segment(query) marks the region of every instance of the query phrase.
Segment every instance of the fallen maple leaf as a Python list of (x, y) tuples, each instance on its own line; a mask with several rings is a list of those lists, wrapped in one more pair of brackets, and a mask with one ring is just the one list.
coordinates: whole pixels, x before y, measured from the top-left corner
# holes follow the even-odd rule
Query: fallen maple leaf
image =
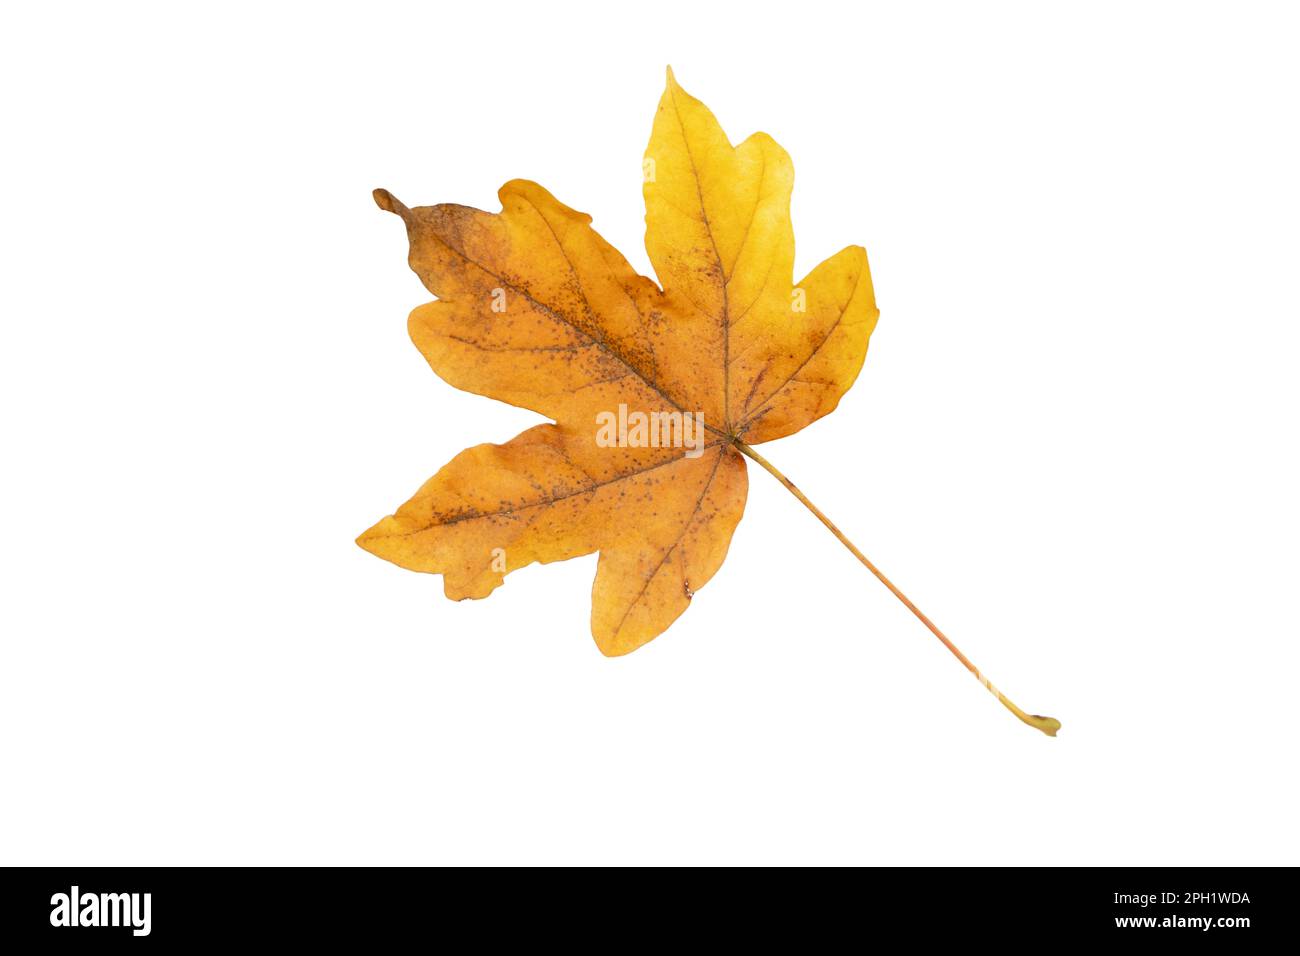
[(746, 502), (746, 455), (777, 477), (1022, 720), (1054, 736), (1056, 720), (1026, 714), (999, 693), (800, 491), (751, 446), (793, 433), (834, 410), (862, 366), (878, 313), (864, 248), (850, 245), (794, 284), (794, 242), (789, 210), (793, 171), (789, 156), (772, 138), (759, 132), (733, 148), (711, 112), (677, 85), (670, 69), (645, 158), (646, 247), (663, 289), (639, 274), (590, 227), (591, 217), (568, 208), (536, 183), (517, 179), (500, 188), (501, 214), (448, 204), (410, 209), (381, 188), (375, 202), (405, 220), (412, 268), (437, 300), (410, 313), (409, 334), (436, 373), (454, 386), (539, 412), (551, 419), (503, 444), (476, 445), (455, 457), (402, 506), (359, 537), (362, 548), (408, 569), (442, 574), (448, 598), (484, 598), (517, 568), (599, 552), (590, 623), (598, 647), (607, 655), (627, 654), (664, 632), (720, 567)]

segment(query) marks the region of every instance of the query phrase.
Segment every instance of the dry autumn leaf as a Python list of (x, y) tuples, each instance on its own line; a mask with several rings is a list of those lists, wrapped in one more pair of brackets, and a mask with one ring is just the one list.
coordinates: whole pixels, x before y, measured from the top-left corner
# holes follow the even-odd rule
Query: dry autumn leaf
[(670, 69), (645, 158), (646, 248), (663, 288), (637, 273), (591, 226), (591, 217), (567, 207), (536, 183), (516, 179), (500, 189), (500, 214), (453, 204), (408, 208), (384, 189), (374, 192), (378, 205), (404, 219), (410, 243), (409, 265), (438, 300), (416, 308), (409, 317), (410, 336), (436, 373), (455, 387), (530, 409), (552, 420), (499, 445), (476, 445), (453, 458), (408, 501), (359, 537), (362, 548), (408, 569), (442, 574), (448, 598), (484, 598), (518, 567), (600, 553), (592, 597), (591, 631), (605, 655), (627, 654), (664, 632), (721, 566), (747, 497), (746, 455), (777, 477), (1022, 720), (1053, 736), (1059, 723), (1015, 708), (801, 493), (751, 446), (794, 433), (834, 409), (860, 371), (878, 315), (865, 250), (851, 245), (794, 282), (794, 241), (789, 209), (794, 169), (778, 143), (759, 132), (733, 148), (709, 109), (677, 85)]

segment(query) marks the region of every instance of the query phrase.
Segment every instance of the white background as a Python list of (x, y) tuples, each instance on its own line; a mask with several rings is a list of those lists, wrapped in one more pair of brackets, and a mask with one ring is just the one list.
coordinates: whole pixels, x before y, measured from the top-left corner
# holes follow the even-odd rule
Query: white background
[[(1300, 349), (1297, 24), (1285, 7), (1260, 4), (677, 4), (253, 5), (11, 5), (0, 26), (3, 114), (2, 581), (0, 679), (0, 862), (18, 864), (439, 863), (1297, 864), (1297, 618), (1297, 353)], [(587, 629), (594, 557), (520, 571), (486, 602), (446, 602), (439, 579), (397, 570), (352, 542), (464, 446), (509, 439), (537, 416), (445, 386), (406, 339), (406, 312), (429, 297), (407, 268), (404, 231), (369, 198), (382, 185), (414, 205), (451, 200), (493, 210), (502, 181), (531, 177), (580, 210), (644, 272), (639, 164), (667, 63), (737, 139), (762, 128), (793, 154), (799, 275), (849, 242), (868, 247), (882, 314), (862, 376), (834, 415), (764, 450), (1020, 705), (1064, 721), (1055, 741), (1016, 723), (780, 485), (752, 467), (750, 501), (724, 567), (667, 634), (629, 657), (604, 659)]]

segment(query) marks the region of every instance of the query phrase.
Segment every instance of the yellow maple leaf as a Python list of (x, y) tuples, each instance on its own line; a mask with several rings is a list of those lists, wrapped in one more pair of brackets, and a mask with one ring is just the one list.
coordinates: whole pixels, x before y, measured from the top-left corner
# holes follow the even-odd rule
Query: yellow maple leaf
[[(494, 214), (454, 204), (409, 208), (385, 190), (375, 190), (377, 204), (402, 218), (408, 231), (411, 267), (438, 300), (415, 309), (408, 320), (411, 337), (434, 371), (453, 386), (538, 412), (552, 420), (503, 443), (474, 446), (455, 457), (394, 513), (359, 536), (361, 547), (407, 569), (443, 574), (447, 597), (484, 598), (516, 568), (599, 552), (590, 623), (596, 643), (607, 656), (629, 653), (664, 632), (720, 567), (746, 502), (746, 455), (777, 476), (888, 586), (902, 596), (813, 505), (751, 446), (793, 433), (833, 410), (859, 373), (878, 314), (864, 248), (850, 245), (796, 283), (790, 205), (793, 171), (789, 156), (772, 138), (759, 132), (733, 148), (709, 109), (678, 86), (670, 69), (645, 158), (646, 247), (663, 288), (639, 274), (591, 226), (591, 218), (562, 204), (536, 183), (516, 179), (499, 190), (502, 212)], [(997, 693), (1026, 722), (1051, 720), (1024, 715)]]

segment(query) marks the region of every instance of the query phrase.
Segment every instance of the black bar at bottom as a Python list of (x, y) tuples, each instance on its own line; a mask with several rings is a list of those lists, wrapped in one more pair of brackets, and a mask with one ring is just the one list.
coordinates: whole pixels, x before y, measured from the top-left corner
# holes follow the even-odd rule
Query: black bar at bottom
[(860, 943), (895, 938), (928, 944), (940, 941), (985, 946), (1131, 940), (1137, 944), (1206, 944), (1235, 948), (1296, 939), (1293, 869), (1168, 868), (1022, 869), (840, 869), (814, 874), (783, 871), (726, 875), (643, 872), (635, 869), (546, 877), (534, 872), (485, 878), (480, 871), (452, 872), (428, 869), (190, 868), (10, 868), (3, 871), (4, 891), (0, 896), (0, 946), (12, 943), (146, 946), (261, 942), (376, 947), (426, 942), (499, 944), (510, 938), (542, 945), (592, 942), (604, 946), (738, 943), (747, 940), (808, 946), (844, 939)]

